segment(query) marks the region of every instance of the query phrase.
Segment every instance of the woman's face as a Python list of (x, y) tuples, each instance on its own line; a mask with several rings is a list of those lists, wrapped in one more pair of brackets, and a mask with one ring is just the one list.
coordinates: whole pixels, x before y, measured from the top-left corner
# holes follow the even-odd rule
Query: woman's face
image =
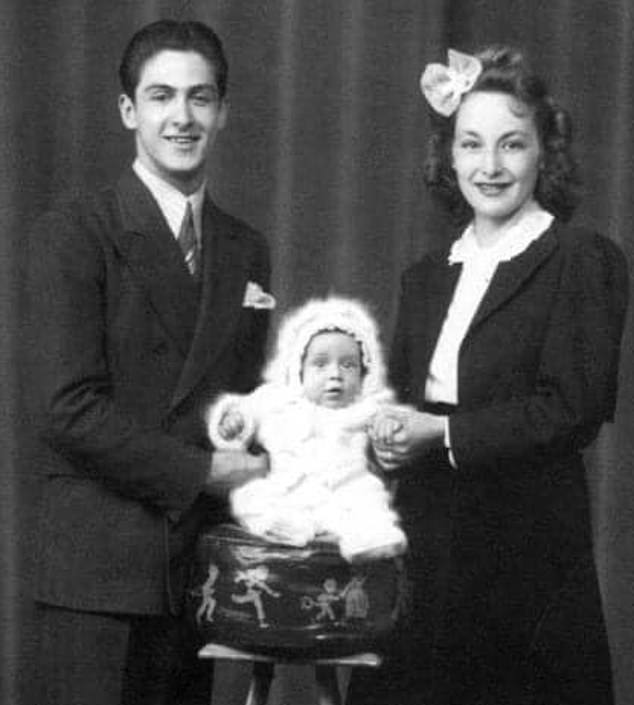
[(509, 94), (496, 92), (475, 92), (466, 96), (457, 111), (452, 149), (452, 165), (456, 173), (459, 187), (464, 197), (473, 210), (476, 224), (498, 227), (511, 218), (533, 195), (538, 175), (541, 153), (539, 138), (532, 110)]

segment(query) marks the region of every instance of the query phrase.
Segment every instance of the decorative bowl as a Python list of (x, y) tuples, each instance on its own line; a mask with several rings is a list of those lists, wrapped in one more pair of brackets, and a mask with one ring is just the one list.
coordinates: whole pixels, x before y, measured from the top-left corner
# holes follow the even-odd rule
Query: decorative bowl
[(202, 532), (198, 541), (188, 597), (187, 611), (203, 639), (243, 650), (290, 658), (349, 655), (371, 649), (393, 628), (404, 598), (405, 579), (401, 558), (372, 560), (351, 564), (342, 559), (335, 543), (313, 542), (301, 548), (267, 541), (233, 525), (221, 525)]

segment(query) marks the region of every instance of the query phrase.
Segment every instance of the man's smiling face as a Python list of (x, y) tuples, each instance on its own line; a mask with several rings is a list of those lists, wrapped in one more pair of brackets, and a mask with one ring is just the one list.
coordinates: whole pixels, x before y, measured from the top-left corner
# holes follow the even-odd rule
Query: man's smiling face
[(146, 61), (141, 70), (133, 99), (124, 94), (118, 100), (124, 126), (136, 132), (137, 157), (152, 172), (184, 193), (190, 193), (197, 189), (204, 179), (207, 158), (219, 131), (225, 127), (227, 111), (226, 104), (219, 96), (214, 69), (200, 53), (192, 51), (162, 50)]

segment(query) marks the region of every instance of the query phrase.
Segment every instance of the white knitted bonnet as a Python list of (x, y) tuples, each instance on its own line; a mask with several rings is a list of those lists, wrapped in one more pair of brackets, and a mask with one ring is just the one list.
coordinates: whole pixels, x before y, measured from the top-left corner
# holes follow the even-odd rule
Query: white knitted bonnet
[(301, 365), (306, 348), (313, 337), (320, 332), (339, 330), (352, 336), (360, 345), (365, 374), (362, 385), (361, 398), (386, 390), (385, 367), (377, 326), (366, 307), (356, 300), (333, 296), (323, 299), (313, 299), (286, 316), (279, 327), (276, 351), (263, 373), (264, 380), (270, 383), (290, 387), (293, 392), (301, 392)]

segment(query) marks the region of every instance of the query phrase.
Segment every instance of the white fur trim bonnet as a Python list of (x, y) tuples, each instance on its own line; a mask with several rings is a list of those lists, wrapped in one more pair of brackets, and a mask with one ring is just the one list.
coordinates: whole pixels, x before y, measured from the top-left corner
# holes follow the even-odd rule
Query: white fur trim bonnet
[(341, 297), (329, 297), (325, 299), (314, 299), (289, 314), (281, 323), (278, 335), (275, 354), (264, 371), (263, 376), (266, 382), (289, 387), (298, 392), (301, 390), (301, 367), (304, 354), (309, 343), (316, 334), (322, 332), (340, 330), (352, 336), (360, 345), (363, 364), (365, 368), (361, 398), (386, 390), (385, 367), (377, 326), (366, 307), (358, 301)]

